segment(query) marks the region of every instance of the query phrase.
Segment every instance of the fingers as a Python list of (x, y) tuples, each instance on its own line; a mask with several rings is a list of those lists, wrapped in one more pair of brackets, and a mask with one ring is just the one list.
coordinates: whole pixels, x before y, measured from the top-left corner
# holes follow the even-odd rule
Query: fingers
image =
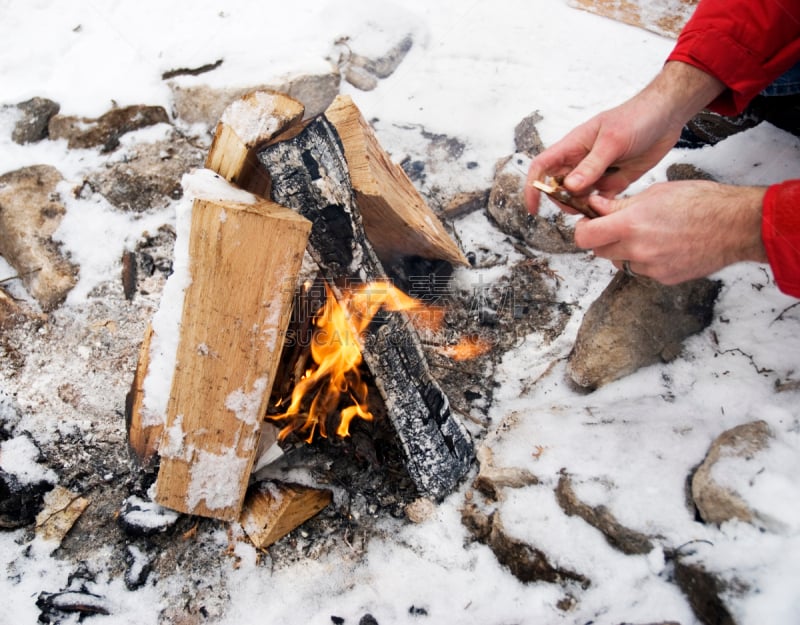
[(540, 202), (540, 191), (533, 186), (533, 182), (538, 181), (544, 181), (546, 177), (567, 173), (571, 167), (565, 160), (566, 157), (559, 148), (559, 144), (556, 144), (533, 159), (529, 167), (524, 192), (526, 205), (529, 212), (534, 215), (538, 213)]
[(589, 205), (601, 216), (593, 220), (583, 219), (576, 224), (574, 237), (576, 245), (583, 249), (592, 249), (597, 256), (612, 259), (622, 259), (618, 245), (625, 235), (627, 226), (627, 218), (621, 210), (628, 204), (628, 199), (612, 200), (596, 194), (589, 197)]
[[(563, 185), (572, 192), (579, 195), (588, 193), (594, 186), (606, 173), (609, 167), (619, 157), (619, 151), (613, 142), (596, 141), (591, 150), (566, 177)], [(609, 177), (612, 182), (615, 178), (618, 182), (624, 178), (617, 173)], [(605, 187), (609, 186), (609, 180), (605, 180)], [(626, 187), (621, 187), (620, 191)]]

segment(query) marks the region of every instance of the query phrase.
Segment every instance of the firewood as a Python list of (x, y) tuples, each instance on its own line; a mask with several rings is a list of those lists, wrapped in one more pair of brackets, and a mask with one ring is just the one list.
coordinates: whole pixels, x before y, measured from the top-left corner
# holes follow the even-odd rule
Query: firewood
[(46, 541), (51, 541), (59, 545), (89, 504), (89, 500), (74, 493), (60, 485), (56, 485), (53, 489), (44, 496), (44, 508), (37, 514), (35, 531), (37, 536)]
[(265, 91), (257, 91), (246, 95), (230, 104), (225, 110), (216, 128), (213, 142), (206, 159), (206, 167), (215, 171), (231, 182), (257, 195), (269, 197), (269, 180), (258, 167), (254, 151), (261, 145), (302, 120), (305, 108), (301, 103), (284, 94)]
[(290, 210), (265, 200), (250, 204), (224, 200), (194, 199), (189, 246), (190, 283), (185, 291), (176, 361), (162, 440), (159, 447), (160, 461), (155, 500), (158, 504), (183, 512), (227, 520), (238, 520), (258, 445), (262, 423), (288, 323), (295, 286), (309, 232), (310, 222)]
[(382, 262), (389, 262), (399, 257), (415, 255), (431, 259), (442, 259), (458, 265), (468, 265), (467, 259), (444, 228), (440, 221), (421, 196), (402, 168), (391, 160), (378, 141), (372, 129), (349, 96), (339, 95), (325, 112), (325, 116), (334, 126), (342, 142), (352, 185), (368, 238)]
[[(386, 279), (385, 271), (366, 236), (349, 178), (347, 164), (335, 127), (323, 116), (314, 120), (293, 138), (268, 145), (258, 151), (258, 157), (272, 180), (272, 200), (296, 210), (313, 223), (309, 239), (309, 251), (337, 297), (341, 297), (341, 285)], [(421, 494), (440, 499), (451, 491), (468, 470), (475, 454), (469, 434), (451, 411), (448, 399), (431, 374), (419, 339), (404, 313), (386, 313), (369, 327), (363, 356), (385, 403), (389, 417), (398, 435), (409, 474)]]
[(252, 543), (259, 549), (268, 547), (328, 506), (332, 500), (332, 492), (298, 485), (290, 485), (269, 481), (256, 484), (246, 498), (244, 510), (240, 518), (240, 523)]
[(141, 464), (146, 465), (154, 458), (163, 429), (163, 423), (148, 424), (144, 422), (142, 411), (144, 394), (143, 387), (148, 370), (150, 358), (150, 350), (153, 334), (152, 324), (147, 324), (141, 346), (139, 351), (138, 360), (131, 387), (126, 397), (125, 413), (129, 447), (134, 458)]

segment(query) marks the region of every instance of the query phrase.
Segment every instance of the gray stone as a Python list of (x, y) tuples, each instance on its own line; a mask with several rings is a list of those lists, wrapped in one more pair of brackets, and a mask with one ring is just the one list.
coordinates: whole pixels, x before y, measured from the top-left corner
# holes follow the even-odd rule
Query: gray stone
[(341, 70), (344, 77), (347, 82), (358, 89), (364, 91), (370, 91), (375, 89), (378, 85), (378, 78), (362, 67), (349, 65)]
[(763, 421), (757, 421), (737, 426), (722, 433), (712, 444), (703, 462), (693, 475), (691, 483), (692, 497), (702, 519), (708, 523), (720, 524), (735, 519), (750, 523), (768, 521), (748, 504), (741, 495), (730, 488), (721, 485), (713, 478), (714, 468), (721, 459), (734, 457), (750, 461), (756, 460), (759, 453), (769, 447), (773, 436), (767, 423)]
[(526, 469), (515, 467), (496, 467), (494, 463), (493, 451), (485, 444), (478, 449), (477, 456), (480, 469), (473, 483), (474, 487), (488, 498), (492, 500), (502, 500), (504, 488), (521, 488), (539, 483), (538, 477)]
[(568, 361), (568, 375), (580, 387), (594, 389), (630, 374), (641, 368), (676, 356), (683, 340), (707, 327), (712, 320), (714, 303), (721, 287), (720, 282), (707, 279), (692, 280), (675, 286), (666, 286), (646, 278), (631, 277), (619, 271), (600, 296), (587, 310)]
[(409, 33), (383, 54), (378, 56), (368, 56), (357, 53), (351, 49), (351, 43), (345, 38), (336, 43), (341, 50), (337, 64), (346, 81), (360, 90), (369, 91), (375, 88), (380, 80), (391, 76), (403, 60), (413, 45), (413, 38)]
[(59, 104), (47, 98), (35, 97), (29, 100), (17, 104), (17, 108), (22, 112), (22, 116), (16, 124), (12, 132), (12, 140), (19, 144), (33, 143), (48, 137), (48, 125), (51, 118), (58, 113), (60, 108)]
[(704, 625), (738, 625), (722, 599), (731, 595), (733, 590), (729, 583), (725, 581), (692, 558), (685, 558), (678, 554), (674, 561), (674, 580), (686, 597), (698, 621)]
[(58, 227), (66, 210), (59, 198), (56, 187), (63, 177), (56, 169), (47, 165), (36, 165), (23, 168), (0, 176), (0, 253), (14, 268), (31, 296), (36, 299), (44, 311), (50, 311), (62, 302), (76, 282), (77, 267), (70, 263), (53, 240), (52, 235)]
[(569, 582), (577, 582), (582, 588), (588, 588), (591, 583), (589, 579), (577, 572), (553, 565), (544, 551), (513, 537), (505, 530), (498, 511), (485, 512), (475, 504), (469, 503), (462, 510), (462, 522), (472, 535), (475, 540), (489, 547), (501, 565), (505, 566), (519, 580), (524, 583), (546, 582), (563, 584)]
[(501, 231), (520, 239), (533, 249), (551, 253), (574, 253), (580, 251), (574, 244), (574, 228), (566, 223), (564, 214), (560, 211), (550, 216), (538, 215), (530, 215), (525, 204), (524, 190), (530, 158), (523, 154), (516, 154), (499, 161), (490, 194), (487, 210)]
[(233, 101), (250, 92), (263, 90), (284, 93), (301, 102), (305, 108), (305, 118), (309, 119), (325, 111), (339, 92), (341, 77), (337, 69), (332, 66), (330, 72), (315, 74), (301, 74), (284, 80), (271, 83), (259, 83), (249, 86), (233, 88), (215, 88), (205, 85), (183, 85), (176, 80), (168, 83), (172, 92), (173, 115), (189, 124), (202, 123), (213, 129), (216, 125), (226, 107)]
[(545, 149), (536, 126), (543, 118), (538, 110), (532, 113), (519, 122), (514, 130), (515, 151), (519, 153), (523, 153), (533, 158)]
[(169, 118), (165, 110), (159, 106), (134, 105), (122, 108), (114, 108), (98, 118), (90, 118), (56, 115), (51, 118), (49, 124), (49, 134), (51, 139), (67, 139), (69, 149), (91, 148), (101, 146), (104, 152), (112, 151), (118, 147), (120, 137), (126, 133), (160, 123), (169, 123)]
[(609, 544), (616, 549), (628, 555), (646, 554), (652, 552), (653, 544), (648, 536), (623, 526), (605, 506), (590, 506), (579, 499), (572, 488), (571, 478), (563, 471), (555, 491), (557, 500), (563, 511), (569, 516), (578, 516), (602, 533)]
[(178, 199), (182, 194), (181, 179), (184, 174), (203, 165), (205, 153), (178, 135), (165, 140), (151, 143), (141, 143), (132, 148), (124, 161), (117, 162), (109, 167), (92, 173), (88, 176), (87, 181), (93, 190), (103, 195), (112, 204), (123, 211), (143, 212), (153, 208), (164, 208), (171, 200)]
[(666, 169), (666, 176), (668, 181), (688, 180), (701, 180), (716, 181), (712, 175), (697, 167), (688, 163), (673, 163)]

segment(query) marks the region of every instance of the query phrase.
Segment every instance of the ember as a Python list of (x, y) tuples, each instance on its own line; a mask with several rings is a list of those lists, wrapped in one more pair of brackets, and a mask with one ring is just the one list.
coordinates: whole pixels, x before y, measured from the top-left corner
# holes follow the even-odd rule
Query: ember
[[(361, 375), (362, 354), (367, 328), (379, 311), (405, 312), (416, 329), (436, 333), (445, 321), (443, 307), (426, 305), (404, 293), (389, 282), (382, 280), (342, 290), (341, 302), (337, 300), (332, 290), (326, 284), (326, 301), (316, 315), (315, 329), (311, 343), (311, 354), (314, 364), (294, 387), (288, 408), (283, 413), (269, 416), (272, 421), (285, 423), (278, 437), (284, 440), (291, 432), (301, 432), (309, 444), (317, 431), (321, 437), (328, 437), (328, 417), (338, 411), (337, 436), (348, 437), (350, 424), (356, 417), (372, 421), (373, 416), (368, 407), (368, 388)], [(470, 337), (454, 345), (440, 346), (441, 353), (455, 360), (474, 358), (491, 348), (488, 342)], [(349, 405), (340, 408), (340, 403), (350, 401)]]

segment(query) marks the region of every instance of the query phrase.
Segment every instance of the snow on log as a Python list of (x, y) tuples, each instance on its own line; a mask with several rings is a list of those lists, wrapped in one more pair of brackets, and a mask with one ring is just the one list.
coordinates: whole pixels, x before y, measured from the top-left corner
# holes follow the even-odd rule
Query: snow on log
[(206, 167), (218, 173), (227, 180), (236, 184), (241, 188), (263, 197), (269, 197), (268, 179), (258, 167), (254, 152), (259, 146), (302, 120), (304, 108), (300, 102), (283, 94), (264, 91), (257, 91), (248, 94), (232, 102), (225, 110), (215, 130), (215, 136), (206, 160)]
[(159, 449), (161, 460), (156, 486), (156, 503), (179, 511), (229, 520), (238, 519), (259, 441), (261, 426), (288, 324), (296, 281), (309, 233), (310, 222), (290, 210), (264, 200), (252, 204), (196, 199), (193, 204), (189, 248), (190, 281), (185, 291), (175, 365), (162, 440)]

